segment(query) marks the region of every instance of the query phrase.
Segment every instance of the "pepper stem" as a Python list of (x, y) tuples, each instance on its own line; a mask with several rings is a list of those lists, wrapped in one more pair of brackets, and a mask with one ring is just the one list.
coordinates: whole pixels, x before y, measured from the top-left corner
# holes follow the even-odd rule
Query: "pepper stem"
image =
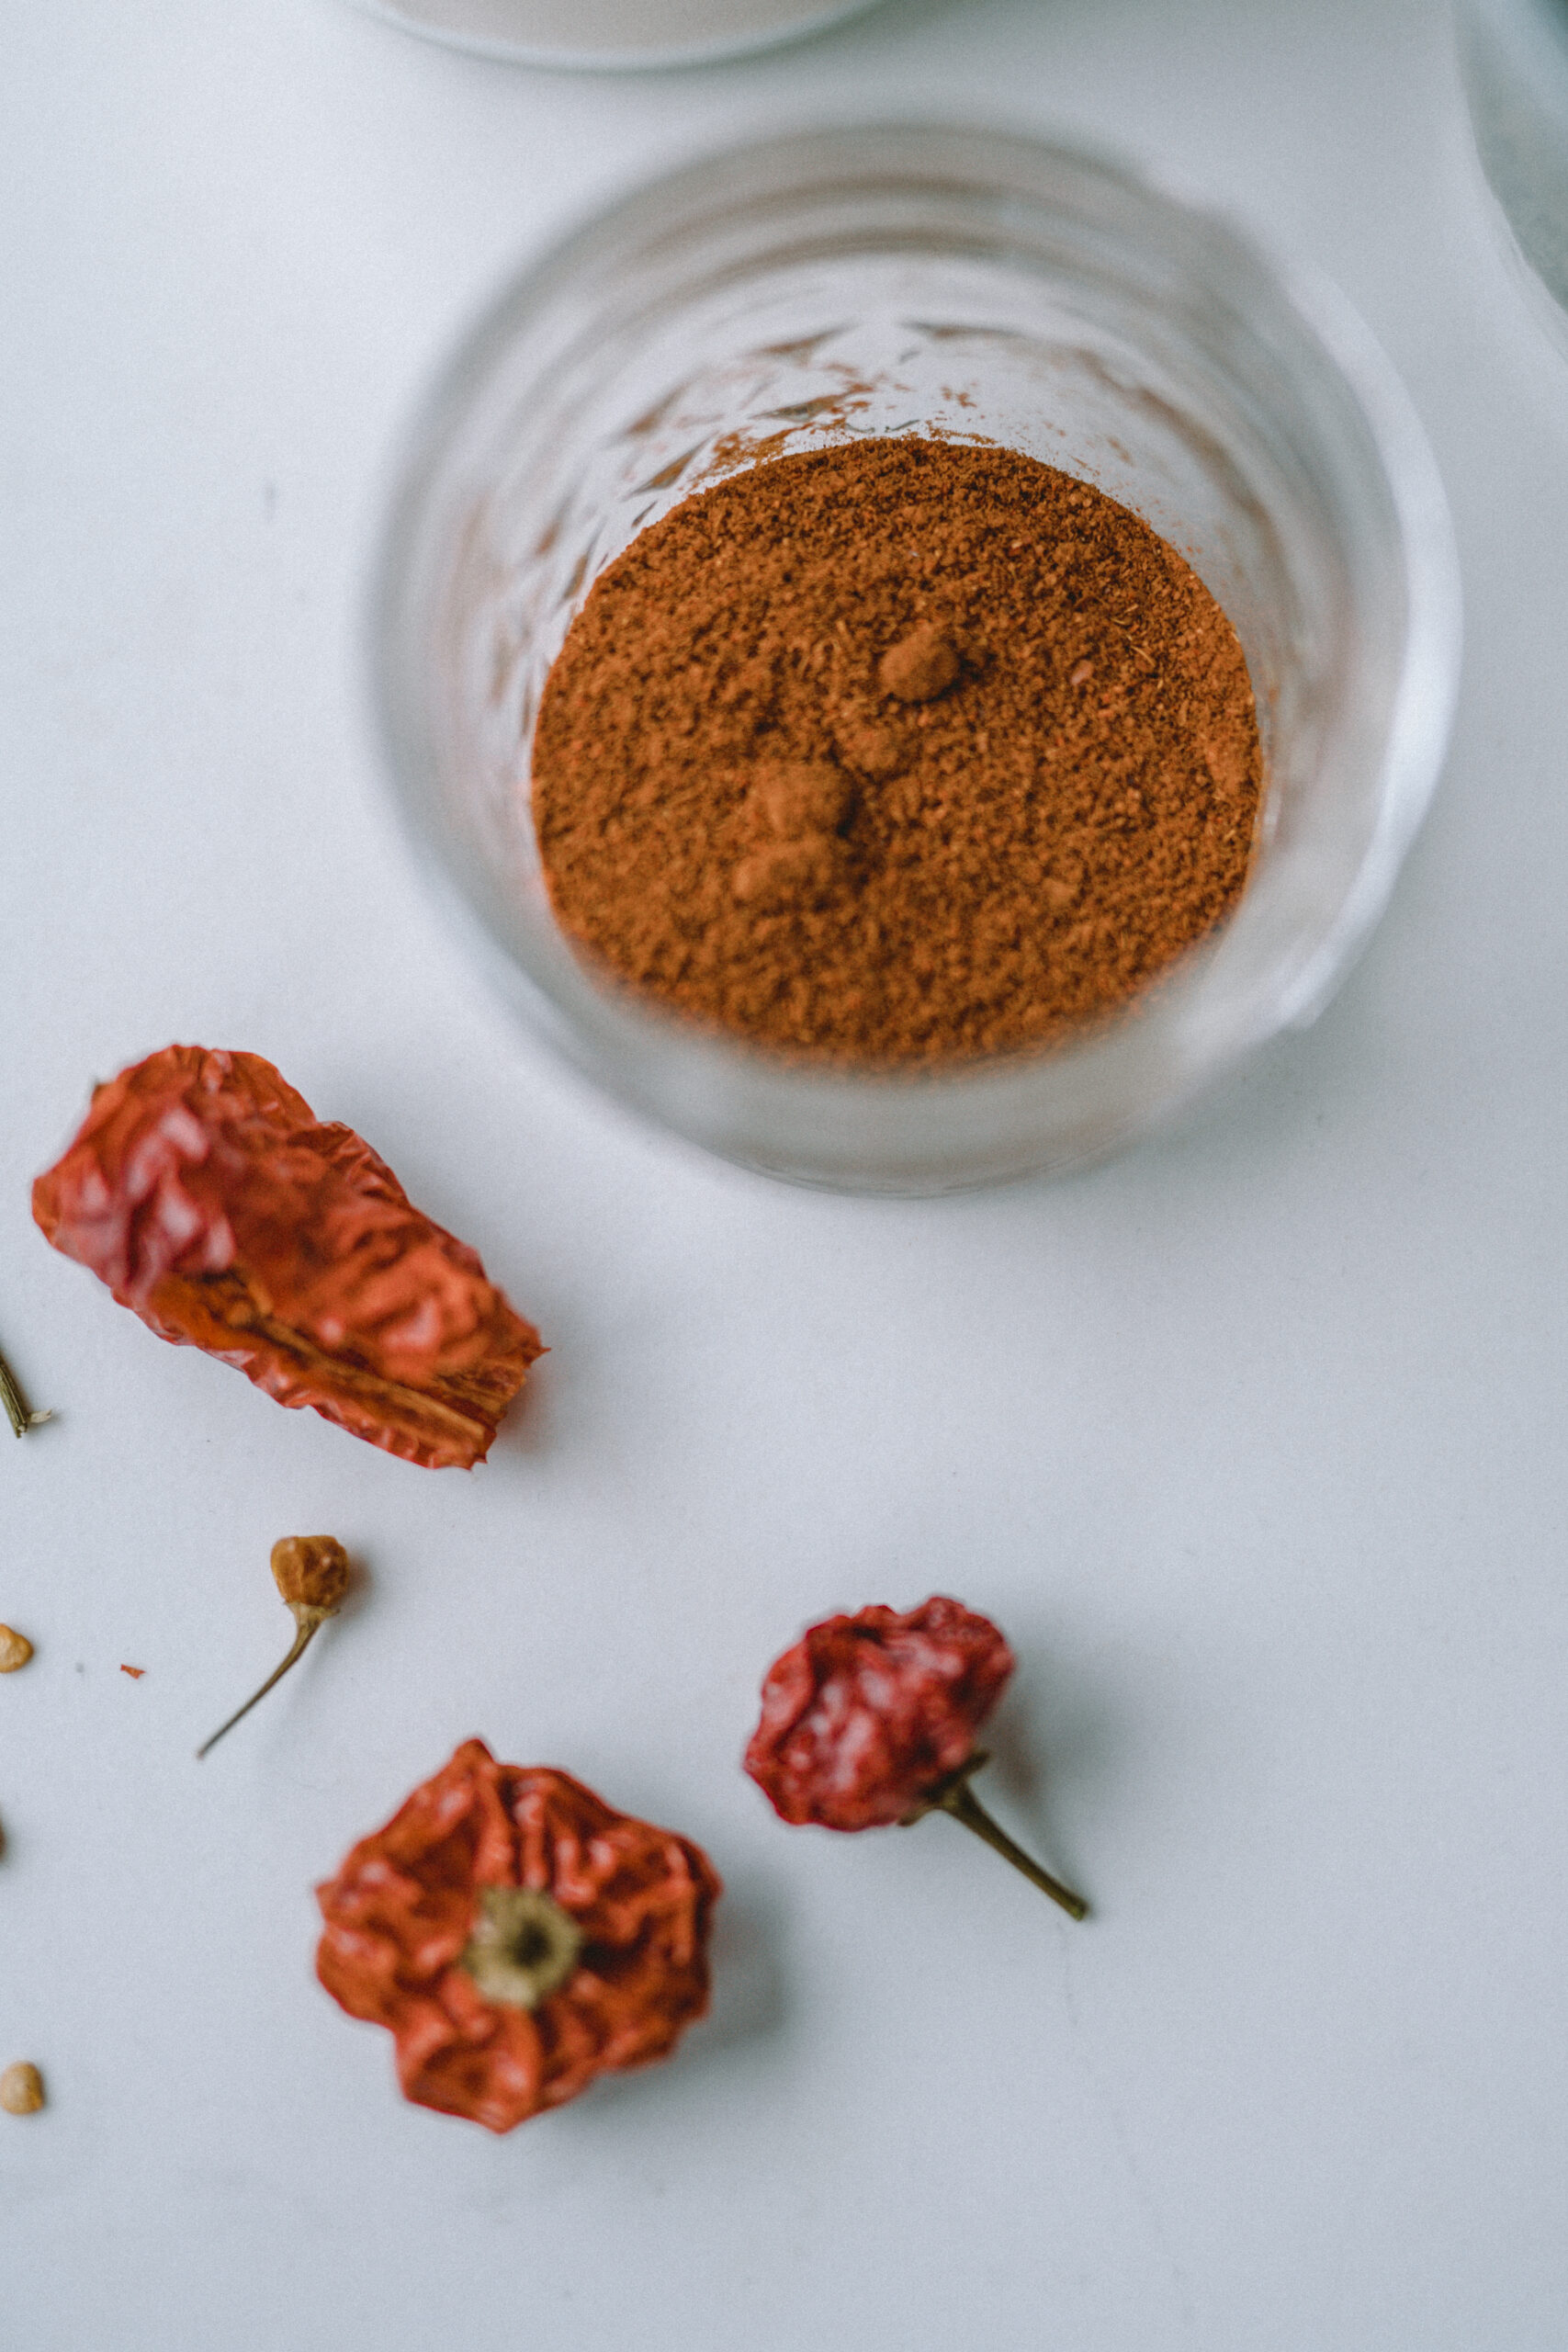
[(0, 1353), (0, 1401), (10, 1422), (14, 1434), (19, 1439), (30, 1428), (39, 1426), (53, 1418), (51, 1410), (31, 1410), (4, 1355)]
[(984, 1751), (976, 1751), (922, 1810), (942, 1810), (969, 1829), (1076, 1919), (1082, 1920), (1088, 1914), (1089, 1905), (1035, 1861), (992, 1819), (976, 1798), (970, 1784), (972, 1775), (989, 1759)]
[(294, 1641), (283, 1660), (259, 1688), (195, 1753), (198, 1761), (263, 1699), (297, 1662), (320, 1627), (334, 1611), (324, 1608), (314, 1608), (303, 1603), (291, 1603), (298, 1628)]

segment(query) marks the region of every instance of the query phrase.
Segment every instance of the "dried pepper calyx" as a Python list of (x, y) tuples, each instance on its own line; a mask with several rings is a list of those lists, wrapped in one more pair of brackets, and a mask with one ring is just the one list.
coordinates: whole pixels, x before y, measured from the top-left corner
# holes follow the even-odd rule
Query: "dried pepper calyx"
[(174, 1045), (96, 1089), (87, 1118), (66, 1154), (33, 1185), (33, 1216), (53, 1246), (88, 1266), (162, 1339), (197, 1346), (236, 1367), (283, 1405), (310, 1408), (368, 1442), (424, 1466), (471, 1465), (486, 1454), (502, 1413), (542, 1349), (538, 1335), (487, 1278), (478, 1254), (412, 1206), (391, 1170), (350, 1127), (318, 1122), (309, 1105), (262, 1057)]
[(297, 1630), (293, 1643), (282, 1661), (262, 1685), (196, 1752), (198, 1761), (258, 1703), (295, 1665), (322, 1623), (337, 1613), (348, 1591), (353, 1571), (344, 1547), (333, 1536), (281, 1538), (272, 1548), (269, 1564), (279, 1592), (294, 1617)]
[(553, 1897), (544, 1891), (511, 1885), (488, 1885), (479, 1887), (474, 1928), (458, 1961), (487, 2001), (533, 2011), (547, 1995), (560, 1988), (576, 1971), (583, 1940), (582, 1929)]
[(744, 1767), (785, 1821), (848, 1831), (912, 1823), (939, 1809), (961, 1821), (1077, 1918), (1088, 1905), (1021, 1849), (982, 1808), (969, 1782), (987, 1758), (976, 1746), (976, 1733), (999, 1699), (1015, 1667), (1012, 1650), (995, 1623), (951, 1598), (935, 1595), (908, 1613), (875, 1605), (818, 1623), (773, 1663), (763, 1681), (761, 1720), (745, 1753)]
[(411, 2101), (476, 2120), (497, 2133), (579, 2095), (598, 2075), (661, 2060), (708, 2005), (707, 1935), (721, 1883), (705, 1854), (691, 1840), (615, 1811), (581, 1783), (555, 1769), (502, 1764), (472, 1738), (377, 1832), (359, 1842), (317, 1894), (325, 1924), (316, 1960), (320, 1981), (347, 2012), (393, 2032), (400, 2087)]

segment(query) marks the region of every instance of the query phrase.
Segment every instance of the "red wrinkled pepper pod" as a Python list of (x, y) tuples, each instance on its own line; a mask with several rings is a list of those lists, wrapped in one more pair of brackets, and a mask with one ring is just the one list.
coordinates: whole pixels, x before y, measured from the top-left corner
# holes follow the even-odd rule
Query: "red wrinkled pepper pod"
[(1006, 1638), (992, 1622), (947, 1596), (933, 1596), (908, 1613), (877, 1604), (815, 1624), (772, 1665), (762, 1683), (761, 1719), (745, 1752), (744, 1766), (784, 1821), (850, 1832), (885, 1826), (909, 1826), (934, 1810), (945, 1811), (978, 1835), (1076, 1917), (1085, 1917), (1088, 1905), (1015, 1845), (982, 1808), (969, 1783), (988, 1758), (976, 1745), (977, 1732), (1000, 1698), (1016, 1663)]
[(499, 1764), (478, 1738), (463, 1742), (444, 1770), (413, 1792), (385, 1827), (360, 1841), (317, 1894), (326, 1927), (316, 1955), (319, 1981), (351, 2016), (385, 2026), (394, 2036), (399, 2083), (409, 2100), (477, 2121), (496, 2133), (578, 2096), (601, 2074), (643, 2066), (669, 2055), (684, 2028), (705, 2013), (708, 1998), (707, 1937), (721, 1883), (701, 1849), (675, 1834), (616, 1812), (585, 1786), (558, 1770)]
[(318, 1122), (309, 1105), (262, 1057), (174, 1045), (96, 1088), (86, 1120), (63, 1157), (33, 1185), (33, 1217), (52, 1245), (89, 1268), (163, 1340), (195, 1346), (233, 1366), (285, 1407), (308, 1407), (360, 1438), (423, 1466), (469, 1466), (485, 1456), (502, 1414), (542, 1348), (538, 1334), (488, 1280), (478, 1254), (412, 1206), (391, 1170), (350, 1127)]

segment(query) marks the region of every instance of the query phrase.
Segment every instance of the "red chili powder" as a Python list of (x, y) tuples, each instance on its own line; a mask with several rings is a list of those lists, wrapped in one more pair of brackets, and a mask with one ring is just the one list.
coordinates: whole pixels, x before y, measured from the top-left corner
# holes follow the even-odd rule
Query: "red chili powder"
[(595, 584), (549, 675), (533, 744), (533, 809), (557, 918), (595, 969), (704, 1023), (793, 1053), (884, 1066), (1052, 1044), (1129, 1003), (1224, 919), (1245, 888), (1263, 769), (1252, 692), (1235, 632), (1187, 561), (1136, 515), (1089, 485), (1015, 451), (904, 438), (857, 442), (755, 467), (687, 500), (637, 538)]

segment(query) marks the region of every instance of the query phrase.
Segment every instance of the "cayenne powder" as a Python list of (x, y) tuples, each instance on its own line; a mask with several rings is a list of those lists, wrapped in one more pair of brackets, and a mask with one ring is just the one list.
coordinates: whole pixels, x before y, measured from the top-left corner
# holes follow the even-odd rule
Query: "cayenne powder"
[(1246, 662), (1230, 622), (1184, 559), (1134, 514), (1089, 485), (1010, 449), (892, 437), (759, 464), (687, 500), (636, 539), (594, 585), (547, 680), (533, 749), (533, 809), (557, 919), (592, 965), (676, 1011), (775, 1048), (881, 1066), (1047, 1045), (1128, 1003), (1224, 918), (1244, 888), (1259, 801), (1263, 763)]

